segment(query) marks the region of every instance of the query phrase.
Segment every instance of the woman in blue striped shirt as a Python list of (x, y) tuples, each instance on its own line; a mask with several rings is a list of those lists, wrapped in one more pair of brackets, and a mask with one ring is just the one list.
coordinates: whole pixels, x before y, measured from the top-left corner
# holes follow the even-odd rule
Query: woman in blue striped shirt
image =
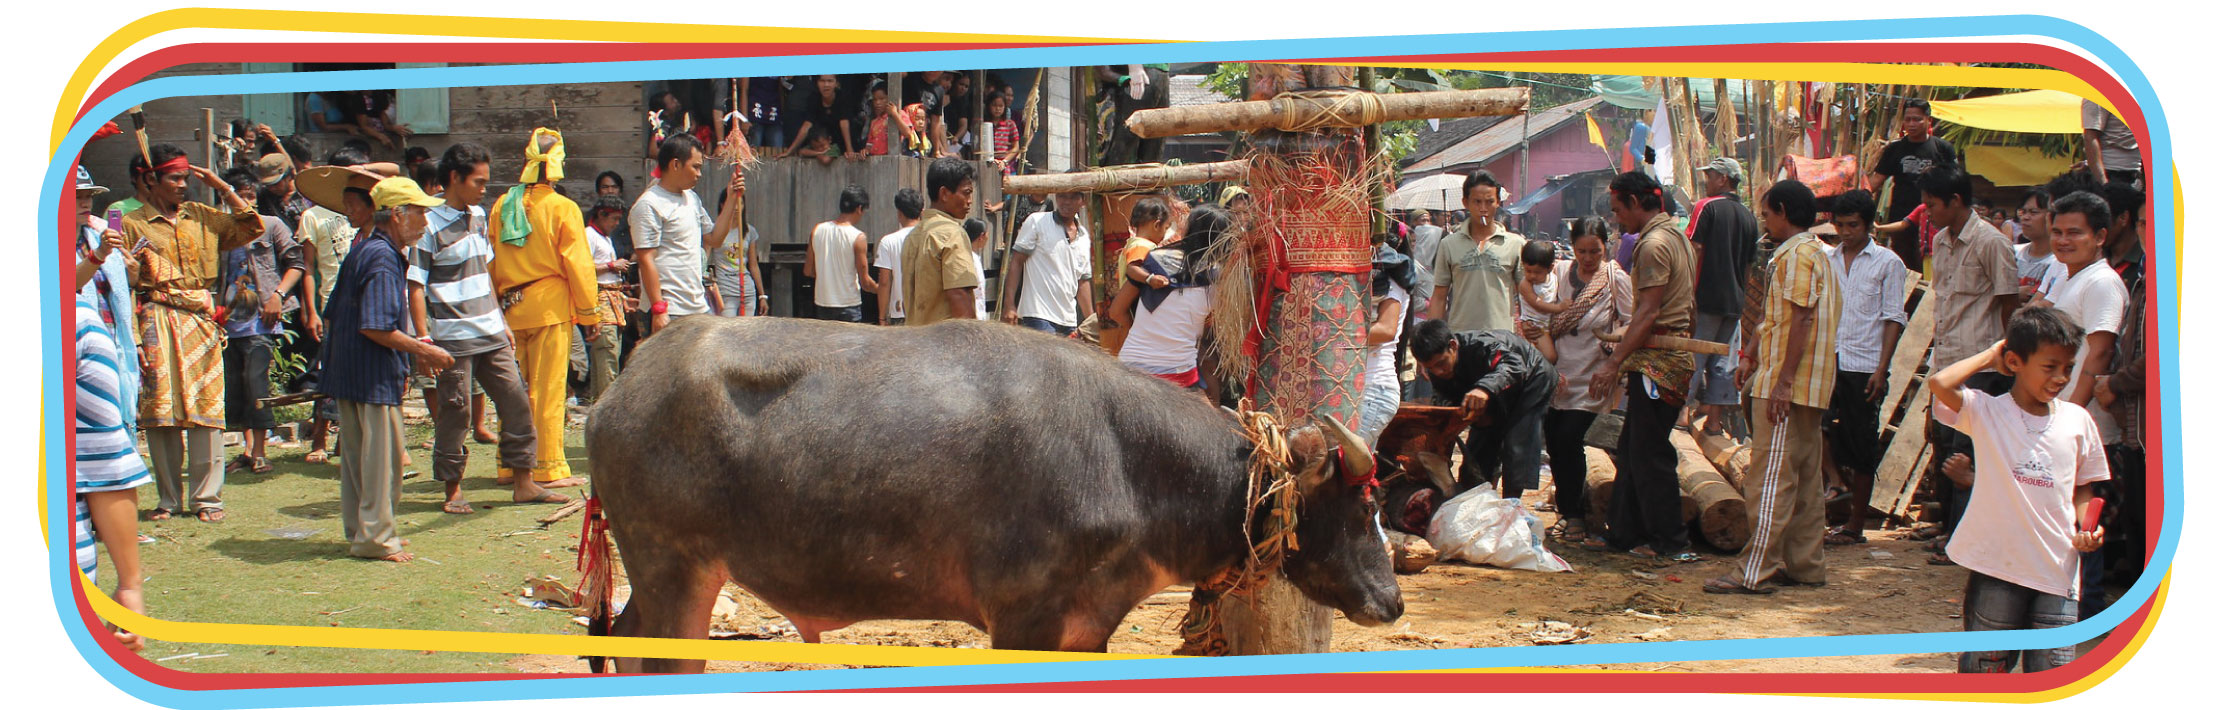
[[(97, 573), (94, 533), (108, 549), (118, 580), (112, 597), (131, 611), (145, 613), (138, 552), (136, 489), (152, 480), (136, 449), (132, 432), (124, 418), (137, 404), (123, 399), (115, 338), (91, 301), (79, 298), (76, 310), (74, 544), (77, 567), (91, 581)], [(117, 642), (137, 652), (144, 642), (129, 632), (113, 628)]]

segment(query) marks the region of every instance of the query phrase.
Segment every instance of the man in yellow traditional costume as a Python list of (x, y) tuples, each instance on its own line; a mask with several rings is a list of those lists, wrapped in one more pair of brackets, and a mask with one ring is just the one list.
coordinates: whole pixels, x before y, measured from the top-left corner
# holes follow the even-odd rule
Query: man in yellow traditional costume
[[(494, 255), (489, 269), (513, 338), (522, 375), (527, 382), (537, 440), (537, 462), (528, 475), (543, 487), (556, 488), (580, 485), (571, 475), (565, 452), (566, 401), (573, 326), (585, 326), (588, 341), (598, 337), (598, 286), (578, 204), (554, 192), (553, 184), (563, 178), (564, 149), (560, 132), (538, 127), (526, 145), (526, 163), (517, 185), (496, 202), (489, 219)], [(503, 466), (497, 475), (497, 482), (511, 481), (521, 471)]]
[[(224, 515), (220, 495), (224, 476), (219, 463), (224, 416), (222, 317), (209, 290), (220, 275), (223, 253), (250, 243), (264, 231), (260, 215), (213, 172), (190, 164), (182, 148), (160, 143), (132, 159), (129, 169), (142, 205), (122, 218), (129, 281), (143, 311), (138, 320), (142, 375), (139, 414), (157, 481), (160, 502), (149, 518), (160, 521), (180, 512), (191, 512), (206, 523), (220, 521)], [(210, 187), (230, 211), (186, 199), (187, 190), (194, 177)], [(191, 479), (190, 501), (184, 499), (187, 468)]]

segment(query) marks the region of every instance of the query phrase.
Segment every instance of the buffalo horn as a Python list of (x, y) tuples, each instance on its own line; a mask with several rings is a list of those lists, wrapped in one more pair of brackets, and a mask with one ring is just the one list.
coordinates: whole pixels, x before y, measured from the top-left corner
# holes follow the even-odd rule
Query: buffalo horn
[(1347, 428), (1332, 416), (1319, 417), (1326, 430), (1340, 447), (1343, 471), (1346, 477), (1359, 480), (1369, 478), (1372, 474), (1375, 463), (1371, 451), (1361, 438)]

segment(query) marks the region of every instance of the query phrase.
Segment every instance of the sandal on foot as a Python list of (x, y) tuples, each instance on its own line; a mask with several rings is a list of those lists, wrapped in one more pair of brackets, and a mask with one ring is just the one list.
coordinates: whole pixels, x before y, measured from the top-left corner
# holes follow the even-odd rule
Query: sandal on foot
[(253, 457), (245, 454), (241, 454), (226, 461), (224, 468), (225, 473), (233, 473), (248, 469), (253, 465)]
[(1702, 583), (1702, 591), (1711, 594), (1728, 594), (1767, 595), (1775, 593), (1777, 589), (1769, 586), (1747, 587), (1735, 583), (1723, 577), (1712, 579)]
[(149, 511), (147, 519), (151, 522), (165, 521), (173, 517), (173, 513), (166, 509), (160, 508), (156, 508)]
[(201, 522), (208, 523), (221, 523), (224, 519), (226, 514), (224, 510), (220, 508), (202, 508), (194, 514)]
[(1674, 563), (1685, 564), (1701, 562), (1705, 560), (1702, 556), (1692, 552), (1685, 551), (1664, 558)]
[(254, 457), (249, 468), (254, 474), (270, 474), (274, 469), (267, 457)]
[(1612, 551), (1612, 547), (1604, 540), (1600, 536), (1587, 538), (1579, 543), (1579, 547), (1584, 550), (1595, 552), (1607, 552)]
[(461, 500), (454, 500), (443, 503), (442, 511), (449, 514), (464, 515), (470, 514), (475, 512), (471, 505), (467, 501)]
[(1927, 564), (1934, 566), (1954, 566), (1957, 564), (1950, 559), (1947, 553), (1936, 553), (1927, 560)]

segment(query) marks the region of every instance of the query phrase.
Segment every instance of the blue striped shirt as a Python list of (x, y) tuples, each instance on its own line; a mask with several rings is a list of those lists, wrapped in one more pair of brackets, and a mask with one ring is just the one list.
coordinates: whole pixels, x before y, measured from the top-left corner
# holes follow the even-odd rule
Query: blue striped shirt
[(90, 577), (97, 569), (93, 532), (83, 494), (134, 489), (152, 480), (136, 451), (132, 430), (124, 424), (125, 409), (120, 395), (121, 377), (117, 365), (119, 352), (110, 330), (93, 304), (81, 298), (77, 301), (76, 318), (75, 428), (74, 545), (78, 567)]
[(485, 234), (487, 217), (475, 204), (466, 211), (443, 205), (429, 210), (427, 231), (423, 238), (407, 250), (409, 283), (424, 287), (427, 326), (434, 341), (453, 356), (462, 357), (496, 350), (507, 344), (507, 327), (488, 268), (495, 255)]
[(408, 332), (413, 328), (406, 303), (405, 265), (391, 237), (380, 230), (357, 241), (340, 268), (336, 284), (326, 304), (327, 337), (322, 350), (323, 358), (319, 389), (334, 398), (370, 404), (399, 406), (410, 366), (410, 356), (372, 341), (360, 331), (367, 330)]

